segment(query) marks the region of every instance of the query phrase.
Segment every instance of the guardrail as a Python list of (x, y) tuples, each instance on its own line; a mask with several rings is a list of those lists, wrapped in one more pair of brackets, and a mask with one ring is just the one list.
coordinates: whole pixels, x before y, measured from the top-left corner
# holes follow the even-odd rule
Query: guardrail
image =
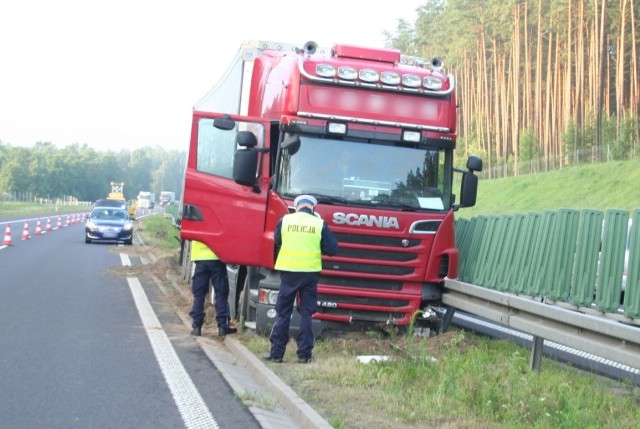
[(640, 328), (597, 316), (571, 310), (534, 299), (496, 291), (474, 285), (453, 280), (446, 280), (447, 293), (443, 297), (443, 303), (464, 311), (475, 314), (534, 336), (534, 343), (532, 354), (532, 367), (539, 370), (539, 361), (542, 351), (542, 342), (535, 339), (546, 339), (636, 368), (640, 365)]
[[(541, 352), (542, 337), (637, 368), (640, 362), (640, 209), (634, 209), (631, 224), (627, 210), (609, 209), (605, 211), (563, 209), (501, 216), (479, 216), (470, 220), (460, 219), (456, 221), (456, 240), (460, 255), (459, 280), (447, 280), (444, 303), (460, 309), (531, 334), (535, 336), (532, 363)], [(629, 258), (627, 271), (623, 277), (625, 258)]]

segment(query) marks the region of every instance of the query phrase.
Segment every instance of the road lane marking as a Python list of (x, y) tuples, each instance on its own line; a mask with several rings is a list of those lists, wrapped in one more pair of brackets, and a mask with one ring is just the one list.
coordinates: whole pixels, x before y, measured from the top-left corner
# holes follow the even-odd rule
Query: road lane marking
[(141, 319), (159, 365), (176, 404), (187, 428), (200, 429), (219, 429), (218, 425), (196, 387), (186, 371), (152, 308), (150, 303), (137, 277), (126, 277)]

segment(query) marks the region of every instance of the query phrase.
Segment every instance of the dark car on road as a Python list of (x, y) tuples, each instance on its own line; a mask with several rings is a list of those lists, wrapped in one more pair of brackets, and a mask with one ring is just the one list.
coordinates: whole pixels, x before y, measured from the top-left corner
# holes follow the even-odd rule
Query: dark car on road
[(93, 241), (123, 241), (126, 245), (131, 245), (133, 241), (133, 223), (128, 214), (127, 209), (116, 207), (95, 207), (92, 211), (87, 220), (85, 227), (85, 242), (90, 243)]

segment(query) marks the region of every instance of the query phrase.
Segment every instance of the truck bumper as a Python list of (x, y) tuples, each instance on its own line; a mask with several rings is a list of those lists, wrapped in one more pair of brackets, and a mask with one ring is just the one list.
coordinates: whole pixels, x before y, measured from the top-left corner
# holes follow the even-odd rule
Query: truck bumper
[[(276, 319), (276, 315), (275, 306), (261, 303), (256, 303), (256, 333), (260, 335), (264, 335), (268, 336)], [(289, 334), (291, 338), (296, 338), (299, 332), (300, 320), (300, 314), (294, 309), (291, 319)], [(315, 337), (318, 337), (324, 329), (322, 321), (314, 319), (312, 319), (312, 329)]]

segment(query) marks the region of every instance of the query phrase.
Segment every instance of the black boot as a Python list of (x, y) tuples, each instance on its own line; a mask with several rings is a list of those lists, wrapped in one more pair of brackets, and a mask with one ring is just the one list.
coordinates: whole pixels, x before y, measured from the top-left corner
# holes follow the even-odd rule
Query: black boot
[(223, 327), (219, 327), (219, 334), (217, 334), (221, 337), (223, 337), (229, 334), (232, 334), (237, 333), (237, 330), (238, 329), (227, 326), (221, 326)]
[(281, 363), (283, 362), (283, 358), (281, 357), (276, 357), (270, 353), (267, 355), (263, 356), (263, 358), (264, 360), (276, 363)]
[(201, 336), (201, 327), (199, 326), (195, 327), (193, 327), (193, 331), (192, 329), (191, 335), (196, 336)]

